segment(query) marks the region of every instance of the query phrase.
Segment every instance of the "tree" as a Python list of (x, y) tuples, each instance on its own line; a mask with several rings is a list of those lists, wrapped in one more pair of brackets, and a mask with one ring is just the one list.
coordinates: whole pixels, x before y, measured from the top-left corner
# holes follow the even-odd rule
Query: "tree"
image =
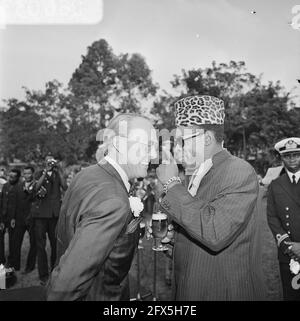
[[(74, 72), (67, 89), (57, 80), (47, 82), (44, 90), (33, 90), (25, 88), (25, 101), (19, 101), (15, 99), (5, 102), (4, 110), (2, 114), (4, 130), (9, 129), (6, 133), (5, 142), (2, 147), (6, 156), (13, 155), (23, 160), (33, 158), (38, 162), (50, 152), (54, 156), (65, 160), (69, 163), (75, 163), (79, 161), (91, 161), (97, 148), (96, 135), (99, 129), (103, 128), (114, 115), (119, 112), (138, 112), (144, 100), (154, 95), (157, 88), (152, 81), (151, 72), (143, 57), (138, 54), (125, 54), (115, 55), (112, 49), (105, 40), (102, 39), (93, 43), (88, 49), (86, 56), (82, 56), (82, 61), (80, 65)], [(18, 142), (18, 135), (23, 132), (22, 143)], [(29, 140), (32, 134), (34, 139)]]
[(69, 83), (69, 87), (74, 96), (83, 102), (82, 111), (88, 114), (89, 121), (92, 119), (96, 121), (98, 125), (98, 129), (104, 127), (109, 119), (113, 117), (116, 112), (139, 112), (142, 100), (154, 95), (157, 87), (153, 84), (150, 70), (142, 56), (138, 54), (122, 54), (118, 56), (114, 54), (112, 49), (108, 44), (106, 40), (102, 39), (95, 42), (89, 47), (86, 56), (82, 56), (82, 61), (79, 67), (75, 70)]
[(90, 142), (93, 134), (93, 140), (95, 140), (94, 134), (95, 130), (91, 129), (86, 118), (82, 116), (80, 111), (81, 103), (74, 95), (64, 88), (62, 84), (55, 80), (50, 82), (46, 83), (45, 91), (31, 91), (26, 88), (26, 98), (28, 103), (33, 107), (40, 118), (41, 122), (41, 126), (40, 130), (41, 134), (45, 138), (41, 147), (43, 156), (50, 152), (55, 156), (61, 159), (65, 159), (69, 163), (75, 163), (81, 160), (88, 160), (90, 155), (86, 155), (86, 151), (90, 146)]
[(169, 121), (168, 114), (171, 107), (165, 107), (167, 103), (185, 96), (197, 94), (216, 96), (224, 100), (226, 117), (225, 128), (225, 145), (233, 154), (249, 159), (254, 159), (253, 163), (256, 167), (261, 169), (267, 166), (264, 162), (268, 155), (269, 150), (273, 147), (275, 142), (283, 138), (299, 133), (299, 120), (300, 115), (294, 110), (288, 110), (289, 102), (289, 93), (285, 93), (283, 88), (279, 82), (263, 85), (261, 81), (261, 76), (256, 76), (248, 72), (244, 62), (238, 62), (230, 61), (229, 64), (212, 62), (211, 67), (188, 70), (182, 70), (182, 75), (175, 75), (171, 83), (173, 87), (178, 93), (177, 97), (162, 97), (159, 101), (155, 103), (152, 112), (157, 118), (165, 119), (169, 127)]
[(234, 99), (260, 83), (260, 78), (259, 78), (246, 71), (245, 63), (241, 61), (239, 62), (231, 61), (227, 64), (223, 63), (217, 64), (214, 60), (211, 67), (205, 68), (193, 69), (189, 71), (182, 70), (182, 75), (175, 75), (175, 76), (171, 83), (173, 87), (180, 91), (180, 95), (188, 95), (199, 94), (216, 96), (223, 99), (227, 105), (230, 99)]
[(153, 106), (151, 110), (151, 114), (153, 115), (155, 126), (157, 128), (160, 130), (162, 129), (166, 129), (170, 131), (174, 129), (175, 127), (175, 112), (173, 104), (174, 99), (171, 95), (166, 92), (162, 92), (164, 93), (158, 97), (153, 103)]
[(43, 137), (40, 132), (41, 124), (40, 118), (35, 112), (33, 108), (25, 102), (14, 99), (10, 99), (6, 101), (5, 100), (7, 108), (2, 113), (2, 151), (4, 158), (12, 161), (16, 158), (30, 162), (33, 159), (39, 158), (40, 152), (39, 147), (43, 139)]

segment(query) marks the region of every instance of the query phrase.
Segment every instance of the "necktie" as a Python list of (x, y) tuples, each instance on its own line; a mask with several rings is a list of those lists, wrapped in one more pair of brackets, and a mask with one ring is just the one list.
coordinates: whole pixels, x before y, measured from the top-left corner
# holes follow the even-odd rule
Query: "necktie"
[(296, 184), (296, 176), (294, 175), (292, 175), (293, 184)]

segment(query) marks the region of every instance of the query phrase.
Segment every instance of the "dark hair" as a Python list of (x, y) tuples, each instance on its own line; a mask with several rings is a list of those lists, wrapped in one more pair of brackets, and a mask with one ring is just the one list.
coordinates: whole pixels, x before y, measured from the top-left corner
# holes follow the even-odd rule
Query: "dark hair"
[(21, 172), (18, 168), (14, 168), (9, 171), (15, 173), (16, 173), (18, 178), (21, 176)]
[(31, 170), (33, 174), (34, 172), (35, 171), (33, 166), (29, 165), (28, 165), (24, 167), (24, 170)]
[(212, 131), (214, 133), (214, 137), (215, 137), (217, 143), (222, 143), (222, 142), (224, 139), (224, 125), (222, 124), (205, 124), (198, 126), (201, 128), (205, 130), (203, 131)]

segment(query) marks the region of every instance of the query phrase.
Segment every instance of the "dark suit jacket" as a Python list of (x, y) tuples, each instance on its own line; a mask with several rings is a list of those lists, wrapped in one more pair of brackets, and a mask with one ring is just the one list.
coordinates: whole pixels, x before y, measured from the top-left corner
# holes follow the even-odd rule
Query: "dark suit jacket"
[[(61, 204), (61, 182), (58, 173), (53, 172), (51, 176), (47, 175), (42, 185), (42, 186), (46, 188), (47, 192), (45, 198), (41, 199), (35, 199), (32, 205), (32, 216), (36, 218), (47, 218), (58, 217), (59, 215)], [(41, 171), (36, 174), (36, 180), (38, 180), (42, 174)]]
[(52, 273), (47, 292), (47, 300), (90, 300), (94, 301), (123, 300), (129, 300), (129, 290), (127, 277), (138, 242), (138, 230), (132, 233), (126, 233), (127, 226), (134, 218), (131, 212), (127, 191), (117, 171), (104, 160), (99, 164), (83, 169), (72, 181), (65, 195), (63, 202), (58, 224), (57, 237), (57, 246), (58, 264)]
[[(29, 192), (25, 190), (25, 182), (21, 182), (19, 185), (17, 197), (17, 207), (16, 224), (23, 225), (27, 224), (26, 225), (30, 223), (31, 215), (31, 209), (32, 203), (34, 199), (34, 191)], [(33, 181), (33, 185), (34, 187), (34, 183)]]
[[(291, 242), (289, 241), (300, 242), (300, 182), (294, 187), (286, 173), (271, 182), (268, 191), (267, 211), (268, 223), (277, 243), (276, 235), (281, 235), (288, 234), (290, 238), (287, 238), (283, 241)], [(283, 263), (289, 263), (290, 259), (289, 255), (285, 254), (288, 247), (284, 242), (281, 242), (278, 254), (279, 261)]]
[(17, 201), (18, 195), (19, 183), (12, 185), (8, 182), (4, 184), (1, 194), (0, 199), (0, 222), (9, 223), (12, 219), (16, 219), (18, 207), (17, 209)]
[(196, 195), (192, 197), (183, 185), (178, 184), (171, 188), (162, 201), (161, 206), (179, 226), (175, 239), (174, 256), (174, 270), (175, 274), (174, 295), (176, 300), (256, 300), (265, 299), (265, 288), (262, 273), (260, 229), (257, 206), (257, 200), (259, 187), (255, 170), (246, 162), (233, 156), (228, 151), (224, 150), (213, 156), (213, 166), (202, 180)]

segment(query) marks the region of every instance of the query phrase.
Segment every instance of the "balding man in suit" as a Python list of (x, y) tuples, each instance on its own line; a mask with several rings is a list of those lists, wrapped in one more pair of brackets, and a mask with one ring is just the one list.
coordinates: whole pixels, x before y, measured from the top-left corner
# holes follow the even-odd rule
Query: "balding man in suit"
[[(47, 300), (83, 300), (96, 301), (129, 300), (128, 273), (138, 244), (139, 234), (138, 228), (141, 217), (135, 217), (133, 213), (134, 209), (130, 205), (129, 199), (130, 179), (147, 176), (148, 165), (151, 158), (156, 158), (156, 138), (152, 134), (154, 129), (148, 119), (132, 114), (121, 114), (112, 120), (108, 128), (109, 134), (104, 144), (98, 150), (97, 155), (99, 163), (84, 169), (73, 179), (65, 195), (58, 223), (57, 248), (58, 263), (52, 274), (47, 290)], [(102, 158), (101, 154), (107, 155)]]

